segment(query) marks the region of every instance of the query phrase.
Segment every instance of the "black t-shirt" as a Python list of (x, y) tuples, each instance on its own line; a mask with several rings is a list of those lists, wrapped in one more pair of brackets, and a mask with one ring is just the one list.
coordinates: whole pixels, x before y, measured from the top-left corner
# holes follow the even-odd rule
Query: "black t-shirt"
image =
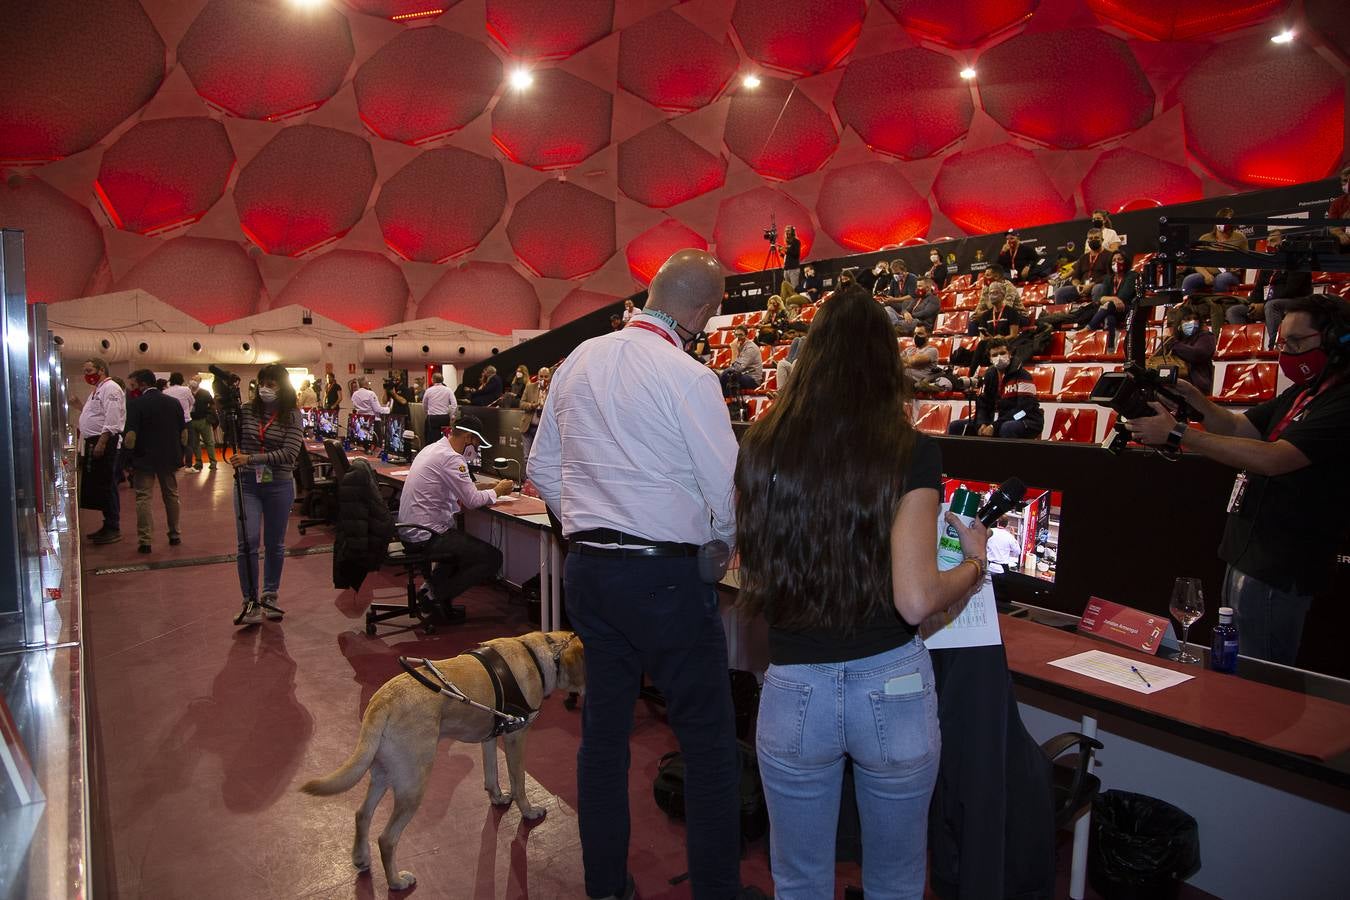
[(795, 237), (786, 238), (783, 260), (783, 266), (787, 269), (794, 269), (800, 267), (800, 256), (801, 244), (799, 239)]
[[(1345, 468), (1346, 453), (1350, 450), (1350, 380), (1344, 380), (1315, 397), (1279, 437), (1298, 448), (1311, 462), (1308, 466), (1284, 475), (1269, 477), (1249, 473), (1247, 489), (1238, 511), (1229, 515), (1218, 555), (1239, 571), (1282, 590), (1312, 593), (1324, 586), (1346, 526), (1345, 508), (1350, 501), (1350, 481)], [(1268, 435), (1291, 408), (1304, 389), (1295, 385), (1270, 401), (1251, 408), (1244, 414), (1263, 435)]]
[[(838, 628), (795, 631), (770, 626), (768, 633), (769, 659), (775, 665), (830, 663), (864, 658), (906, 645), (918, 630), (901, 619), (889, 596), (878, 611), (849, 634)], [(904, 489), (905, 492), (921, 488), (941, 489), (941, 451), (937, 442), (927, 435), (917, 434)], [(937, 527), (933, 522), (934, 553), (936, 554)]]

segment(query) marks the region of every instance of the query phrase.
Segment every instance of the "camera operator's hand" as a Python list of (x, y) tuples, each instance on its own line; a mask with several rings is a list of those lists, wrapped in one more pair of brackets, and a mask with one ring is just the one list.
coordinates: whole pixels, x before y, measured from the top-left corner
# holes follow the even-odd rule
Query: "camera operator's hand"
[(978, 436), (991, 437), (994, 435), (994, 430), (992, 424), (980, 425), (978, 431)]
[(1162, 403), (1155, 401), (1149, 404), (1155, 411), (1155, 415), (1143, 418), (1129, 419), (1126, 424), (1133, 437), (1137, 442), (1148, 445), (1159, 446), (1166, 444), (1170, 433), (1177, 423), (1173, 415)]

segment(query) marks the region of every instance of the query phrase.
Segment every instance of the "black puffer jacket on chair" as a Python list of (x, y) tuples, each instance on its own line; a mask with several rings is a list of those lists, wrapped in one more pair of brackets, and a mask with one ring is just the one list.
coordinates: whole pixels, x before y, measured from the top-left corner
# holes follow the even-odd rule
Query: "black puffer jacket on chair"
[(334, 587), (359, 589), (367, 574), (379, 568), (386, 556), (388, 544), (394, 539), (395, 520), (380, 491), (372, 468), (364, 459), (352, 460), (350, 471), (342, 478), (338, 488), (339, 513), (333, 560)]

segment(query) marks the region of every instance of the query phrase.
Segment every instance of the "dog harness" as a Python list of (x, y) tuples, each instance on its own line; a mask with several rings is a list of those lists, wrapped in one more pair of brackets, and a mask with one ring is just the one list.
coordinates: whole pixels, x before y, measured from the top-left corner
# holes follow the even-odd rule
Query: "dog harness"
[[(400, 666), (417, 681), (428, 689), (489, 713), (495, 718), (493, 728), (485, 741), (526, 728), (538, 714), (538, 708), (530, 706), (514, 674), (500, 653), (492, 647), (481, 646), (467, 652), (483, 665), (494, 691), (494, 705), (490, 707), (473, 700), (446, 678), (429, 659), (399, 657)], [(526, 645), (526, 651), (539, 673), (542, 689), (547, 690), (547, 682), (543, 668), (534, 652)], [(424, 667), (431, 672), (435, 682), (418, 671), (418, 667)], [(554, 651), (555, 662), (560, 659), (565, 643)]]

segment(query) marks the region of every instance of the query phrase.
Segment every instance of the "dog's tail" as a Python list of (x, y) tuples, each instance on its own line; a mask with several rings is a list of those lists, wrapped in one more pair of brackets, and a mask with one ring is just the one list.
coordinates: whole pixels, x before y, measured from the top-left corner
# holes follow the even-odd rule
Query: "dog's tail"
[(299, 789), (304, 793), (319, 796), (327, 796), (347, 791), (355, 785), (371, 766), (379, 746), (388, 716), (387, 707), (382, 707), (363, 719), (357, 745), (350, 757), (335, 771), (324, 777), (307, 782)]

